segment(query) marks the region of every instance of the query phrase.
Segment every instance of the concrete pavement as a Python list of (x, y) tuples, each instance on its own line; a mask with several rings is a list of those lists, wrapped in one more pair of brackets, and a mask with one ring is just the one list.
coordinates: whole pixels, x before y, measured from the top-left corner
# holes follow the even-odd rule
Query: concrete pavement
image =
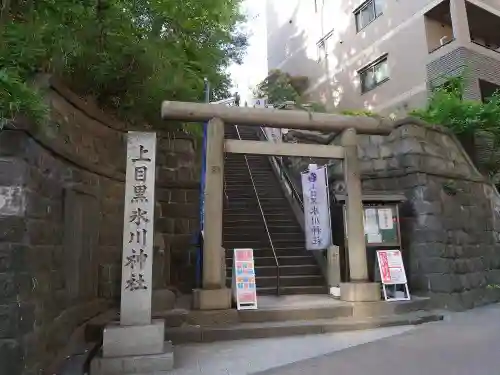
[(289, 337), (243, 340), (219, 342), (208, 344), (191, 344), (175, 346), (175, 369), (169, 374), (174, 375), (244, 375), (256, 373), (306, 359), (315, 357), (398, 334), (414, 329), (415, 327), (403, 326), (396, 327), (317, 335), (294, 336)]
[(338, 374), (361, 375), (383, 375), (397, 373), (408, 375), (496, 375), (500, 374), (500, 304), (462, 313), (452, 314), (444, 321), (421, 326), (400, 335), (368, 343), (344, 350), (258, 373), (260, 375), (292, 375), (307, 373), (314, 373), (314, 375), (330, 375), (334, 372)]

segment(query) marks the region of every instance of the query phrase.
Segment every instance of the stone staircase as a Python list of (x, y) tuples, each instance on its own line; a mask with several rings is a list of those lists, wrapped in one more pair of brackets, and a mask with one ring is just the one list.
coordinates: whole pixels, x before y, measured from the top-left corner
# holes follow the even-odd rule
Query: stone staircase
[[(252, 248), (254, 252), (257, 289), (258, 295), (277, 294), (277, 277), (278, 271), (271, 243), (274, 247), (279, 266), (280, 294), (316, 294), (327, 293), (326, 282), (312, 254), (304, 249), (305, 241), (304, 234), (293, 213), (268, 160), (268, 156), (256, 155), (247, 155), (248, 167), (244, 155), (236, 154), (226, 154), (224, 175), (225, 183), (225, 194), (223, 234), (224, 246), (226, 250), (227, 282), (230, 287), (234, 248)], [(254, 127), (240, 126), (226, 126), (225, 137), (231, 139), (259, 140)], [(266, 221), (262, 218), (261, 208)], [(260, 201), (260, 208), (257, 195)]]
[[(430, 298), (413, 297), (411, 301), (404, 301), (388, 303), (384, 301), (354, 303), (339, 301), (325, 295), (290, 295), (281, 297), (269, 296), (260, 296), (258, 302), (258, 310), (237, 311), (236, 309), (199, 311), (190, 309), (192, 301), (190, 296), (184, 296), (178, 299), (175, 310), (153, 312), (153, 318), (165, 320), (165, 340), (170, 341), (174, 344), (210, 342), (232, 340), (277, 337), (350, 331), (406, 325), (415, 325), (442, 320), (444, 316), (443, 312), (433, 310)], [(120, 319), (116, 311), (110, 311), (94, 318), (86, 325), (85, 334), (87, 342), (101, 342), (104, 327), (110, 322)]]

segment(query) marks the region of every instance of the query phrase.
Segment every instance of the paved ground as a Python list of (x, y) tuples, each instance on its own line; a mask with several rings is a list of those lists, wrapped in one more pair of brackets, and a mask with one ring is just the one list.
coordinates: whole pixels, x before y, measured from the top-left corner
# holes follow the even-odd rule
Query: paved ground
[(500, 375), (500, 306), (497, 305), (450, 316), (446, 321), (425, 325), (394, 337), (384, 339), (311, 359), (301, 361), (279, 368), (258, 373), (262, 375), (292, 375), (309, 373), (316, 375), (330, 375), (334, 372), (338, 374), (361, 375), (384, 375), (396, 372), (407, 375), (449, 375)]
[(298, 361), (316, 357), (333, 352), (398, 334), (414, 329), (413, 327), (395, 327), (360, 331), (318, 335), (311, 335), (280, 338), (241, 340), (208, 344), (200, 344), (180, 345), (175, 347), (175, 357), (176, 369), (170, 373), (174, 375), (243, 375), (255, 373), (278, 367)]
[[(449, 315), (444, 322), (433, 323), (415, 327), (398, 327), (320, 335), (314, 335), (267, 339), (245, 340), (207, 344), (180, 345), (175, 347), (176, 367), (170, 375), (293, 375), (304, 374), (325, 375), (338, 374), (361, 375), (384, 375), (395, 372), (406, 375), (500, 375), (500, 304), (470, 311), (465, 313)], [(84, 356), (74, 356), (61, 375), (81, 375)]]

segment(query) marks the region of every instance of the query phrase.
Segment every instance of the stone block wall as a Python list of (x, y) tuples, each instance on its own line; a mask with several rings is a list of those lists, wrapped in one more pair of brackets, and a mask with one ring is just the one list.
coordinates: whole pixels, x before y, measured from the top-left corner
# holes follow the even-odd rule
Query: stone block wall
[[(27, 123), (17, 122), (0, 131), (0, 375), (28, 375), (51, 371), (64, 356), (64, 349), (75, 330), (91, 318), (114, 305), (120, 294), (121, 260), (125, 158), (125, 126), (74, 95), (56, 81), (51, 79), (47, 89), (47, 99), (52, 105), (52, 122), (47, 126), (39, 129)], [(194, 141), (185, 136), (159, 134), (157, 165), (157, 218), (154, 279), (154, 288), (162, 288), (175, 283), (185, 283), (187, 279), (179, 278), (170, 280), (170, 269), (185, 269), (184, 263), (172, 267), (170, 253), (185, 254), (188, 249), (190, 234), (197, 226), (198, 208), (197, 160)]]
[(363, 186), (366, 191), (403, 191), (408, 200), (402, 208), (402, 229), (405, 240), (404, 249), (407, 253), (409, 278), (412, 288), (432, 297), (438, 305), (454, 309), (470, 308), (500, 300), (500, 294), (496, 286), (500, 284), (500, 256), (499, 227), (495, 207), (498, 194), (476, 169), (455, 137), (442, 127), (431, 127), (416, 121), (407, 120), (398, 124), (398, 128), (388, 137), (363, 137), (360, 147), (360, 155), (364, 177)]
[[(404, 193), (408, 201), (401, 207), (403, 250), (407, 263), (407, 271), (412, 291), (433, 297), (438, 306), (461, 310), (500, 300), (500, 222), (499, 218), (500, 198), (493, 186), (478, 172), (456, 138), (445, 129), (437, 126), (431, 126), (412, 119), (400, 121), (390, 136), (360, 136), (358, 154), (361, 162), (363, 193)], [(341, 163), (331, 160), (330, 173), (341, 186), (342, 172)], [(340, 143), (337, 137), (328, 141), (334, 144)], [(296, 160), (293, 165), (304, 167), (302, 162)], [(318, 143), (322, 143), (319, 134)]]

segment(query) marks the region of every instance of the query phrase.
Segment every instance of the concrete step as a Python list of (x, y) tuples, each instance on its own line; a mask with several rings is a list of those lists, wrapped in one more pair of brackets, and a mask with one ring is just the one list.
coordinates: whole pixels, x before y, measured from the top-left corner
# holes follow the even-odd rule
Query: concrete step
[[(260, 225), (245, 226), (241, 224), (237, 225), (232, 225), (235, 223), (224, 223), (224, 232), (229, 234), (244, 233), (248, 235), (258, 235), (264, 233), (265, 229), (262, 221)], [(271, 235), (276, 234), (276, 235), (287, 234), (297, 234), (303, 236), (303, 232), (298, 224), (294, 225), (293, 224), (285, 225), (279, 225), (273, 223), (266, 225)]]
[(260, 202), (260, 208), (257, 199), (248, 199), (244, 201), (229, 198), (225, 199), (224, 206), (224, 210), (229, 211), (233, 211), (237, 214), (241, 210), (246, 210), (250, 214), (260, 214), (261, 208), (269, 210), (268, 214), (277, 214), (281, 212), (288, 214), (292, 211), (288, 204), (288, 201), (285, 201), (284, 198), (274, 198), (276, 202), (269, 202), (269, 200), (261, 199)]
[[(280, 263), (279, 271), (281, 276), (294, 276), (315, 275), (319, 275), (321, 271), (318, 266), (314, 264), (304, 265), (283, 265)], [(277, 273), (277, 269), (275, 265), (263, 266), (256, 264), (255, 267), (255, 273), (257, 277), (275, 277)], [(226, 276), (231, 278), (232, 272), (232, 264), (226, 268)]]
[[(232, 211), (232, 212), (224, 214), (224, 225), (232, 226), (245, 225), (251, 225), (256, 222), (262, 223), (262, 217), (260, 213), (249, 213), (245, 214), (239, 211)], [(266, 217), (266, 221), (268, 225), (272, 224), (281, 226), (288, 225), (288, 223), (296, 223), (295, 218), (290, 217), (289, 213), (269, 213)]]
[[(328, 287), (324, 285), (300, 286), (284, 286), (286, 287), (280, 285), (280, 296), (307, 295), (327, 295), (328, 291)], [(270, 287), (261, 287), (257, 289), (257, 294), (260, 296), (276, 296), (277, 292), (276, 285)]]
[[(308, 286), (323, 286), (325, 283), (324, 277), (320, 274), (315, 275), (288, 276), (280, 276), (280, 287)], [(268, 287), (272, 288), (276, 288), (277, 282), (277, 276), (262, 276), (256, 275), (256, 282), (257, 288), (264, 288)], [(227, 281), (231, 282), (231, 278), (227, 278)]]
[[(245, 248), (259, 249), (264, 248), (271, 250), (268, 237), (263, 238), (248, 240), (224, 240), (224, 246), (226, 249)], [(287, 239), (283, 238), (276, 240), (272, 238), (273, 245), (277, 254), (281, 254), (285, 255), (287, 254), (291, 254), (298, 251), (303, 251), (305, 245), (304, 241), (299, 242), (297, 241), (288, 241)], [(300, 248), (302, 250), (297, 250)]]
[[(260, 220), (248, 221), (244, 222), (238, 221), (233, 221), (223, 220), (223, 227), (224, 231), (232, 232), (236, 231), (249, 232), (255, 232), (259, 233), (259, 231), (265, 230), (264, 222), (261, 218)], [(287, 230), (294, 232), (302, 232), (301, 228), (298, 223), (293, 222), (292, 220), (286, 221), (267, 221), (266, 219), (267, 226), (271, 233), (287, 233)]]
[(242, 323), (231, 325), (195, 326), (189, 326), (170, 328), (166, 329), (166, 339), (178, 344), (192, 342), (208, 342), (275, 337), (282, 337), (298, 335), (319, 334), (350, 331), (407, 325), (417, 325), (442, 320), (444, 315), (434, 312), (418, 312), (402, 315), (396, 315), (368, 318), (358, 318), (348, 317), (332, 319), (313, 319), (279, 322)]
[[(255, 191), (251, 188), (240, 186), (236, 187), (226, 187), (225, 193), (230, 199), (245, 200), (256, 200), (256, 196)], [(257, 191), (258, 196), (260, 200), (269, 199), (285, 199), (283, 192), (279, 187), (275, 189), (269, 189), (261, 191)]]
[[(302, 250), (275, 250), (276, 256), (278, 259), (280, 265), (282, 264), (280, 259), (290, 257), (311, 257), (312, 259), (316, 259), (312, 255), (307, 253), (306, 250), (300, 249)], [(254, 251), (254, 260), (262, 258), (274, 258), (273, 251), (269, 248), (270, 249)], [(232, 252), (231, 250), (235, 247), (225, 247), (225, 243), (224, 246), (227, 250), (226, 255), (226, 259), (231, 260), (232, 262), (233, 256)], [(275, 265), (274, 261), (269, 265)], [(287, 263), (283, 263), (284, 265)]]
[[(237, 202), (229, 200), (225, 203), (224, 212), (233, 213), (238, 213), (238, 211), (246, 211), (250, 210), (249, 214), (250, 213), (260, 213), (260, 209), (256, 203), (248, 202)], [(262, 209), (266, 208), (265, 214), (280, 213), (289, 214), (293, 212), (285, 200), (280, 202), (272, 203), (261, 203)]]
[[(252, 201), (246, 202), (240, 202), (236, 201), (226, 200), (224, 207), (224, 211), (230, 214), (242, 214), (242, 211), (246, 212), (246, 214), (260, 214), (260, 209), (258, 205), (256, 199), (252, 205)], [(284, 201), (279, 204), (266, 204), (260, 203), (263, 208), (264, 206), (269, 210), (268, 215), (276, 215), (281, 214), (288, 217), (293, 212), (289, 205), (287, 201)]]
[[(279, 182), (270, 180), (263, 181), (257, 181), (253, 180), (256, 187), (257, 192), (276, 191), (281, 189)], [(246, 181), (226, 181), (226, 188), (230, 188), (234, 186), (240, 186), (238, 187), (248, 186), (249, 190), (253, 191), (253, 186), (250, 180)]]
[[(306, 250), (303, 243), (299, 243), (297, 244), (292, 244), (289, 246), (275, 246), (274, 250), (278, 256), (289, 256), (300, 255), (304, 256), (308, 255), (309, 256), (313, 256), (310, 252)], [(272, 253), (272, 248), (268, 245), (253, 247), (254, 258), (257, 257), (261, 257), (270, 252)], [(230, 258), (232, 257), (232, 252), (227, 252), (227, 257)], [(239, 247), (226, 247), (226, 249), (234, 249)]]
[[(225, 168), (224, 173), (224, 178), (228, 181), (232, 180), (245, 179), (249, 177), (250, 175), (246, 166), (244, 168), (239, 166), (233, 169), (231, 168)], [(263, 178), (274, 177), (274, 175), (271, 169), (263, 169), (262, 167), (250, 166), (251, 174), (253, 179), (259, 178)]]
[[(237, 197), (237, 198), (228, 194), (229, 199), (226, 203), (226, 208), (237, 208), (240, 206), (246, 206), (259, 208), (256, 205), (258, 200), (255, 195), (253, 196), (250, 195), (242, 197), (242, 196)], [(270, 208), (279, 207), (287, 207), (289, 206), (288, 202), (285, 197), (281, 196), (277, 196), (261, 195), (258, 192), (259, 196), (259, 200), (262, 207), (272, 207)]]
[(287, 242), (285, 243), (294, 242), (305, 242), (305, 237), (303, 233), (272, 233), (270, 230), (269, 236), (266, 231), (260, 233), (250, 232), (244, 232), (240, 230), (230, 231), (224, 230), (223, 236), (223, 240), (229, 242), (239, 241), (243, 242), (252, 241), (258, 241), (263, 240), (264, 242), (269, 240), (270, 237), (273, 243), (273, 244), (278, 243)]
[(250, 182), (245, 183), (241, 182), (236, 186), (226, 185), (225, 194), (232, 200), (243, 200), (252, 198), (255, 199), (257, 195), (260, 199), (271, 198), (278, 198), (285, 199), (282, 189), (278, 186), (273, 188), (269, 188), (263, 189), (258, 187), (254, 190)]
[[(314, 257), (310, 255), (298, 255), (294, 256), (283, 256), (279, 257), (279, 262), (280, 266), (286, 266), (299, 265), (304, 266), (315, 265), (317, 264)], [(256, 267), (269, 266), (275, 267), (275, 259), (273, 255), (269, 256), (264, 256), (254, 257), (254, 262)], [(232, 256), (230, 257), (226, 257), (226, 266), (231, 268), (233, 260)]]

